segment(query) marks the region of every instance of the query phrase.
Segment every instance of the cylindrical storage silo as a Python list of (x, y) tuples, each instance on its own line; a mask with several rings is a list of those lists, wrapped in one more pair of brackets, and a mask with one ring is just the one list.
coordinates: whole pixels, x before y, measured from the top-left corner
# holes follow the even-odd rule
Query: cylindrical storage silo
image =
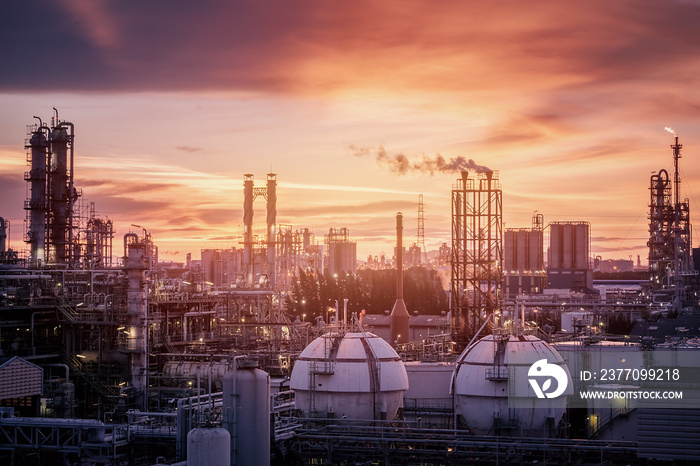
[(508, 273), (516, 270), (515, 255), (515, 230), (506, 230), (504, 233), (504, 239), (503, 243), (504, 249), (504, 271)]
[(550, 225), (550, 260), (547, 268), (554, 269), (560, 269), (562, 266), (561, 252), (562, 248), (562, 225), (554, 223)]
[(534, 272), (544, 270), (543, 257), (543, 234), (542, 230), (531, 230), (529, 233), (528, 264), (527, 269)]
[(229, 432), (223, 428), (209, 427), (199, 427), (190, 431), (187, 436), (187, 466), (231, 466), (230, 448), (231, 438)]
[(237, 369), (224, 376), (223, 402), (224, 416), (224, 427), (231, 435), (231, 442), (230, 446), (232, 465), (241, 466), (250, 466), (269, 465), (271, 445), (270, 438), (270, 388), (269, 375), (265, 372), (256, 368), (256, 363), (249, 361), (241, 361)]
[(573, 224), (567, 223), (562, 225), (562, 269), (569, 269), (573, 268), (574, 263), (574, 259)]
[(517, 243), (516, 248), (516, 270), (521, 272), (527, 269), (527, 238), (528, 232), (525, 230), (520, 230), (516, 232)]
[(575, 269), (588, 269), (589, 245), (589, 226), (585, 223), (582, 223), (575, 225)]
[(342, 334), (328, 333), (312, 341), (304, 350), (296, 362), (290, 378), (290, 387), (296, 392), (295, 399), (296, 407), (303, 416), (309, 417), (361, 419), (371, 420), (394, 419), (403, 405), (403, 394), (408, 388), (408, 379), (404, 365), (397, 353), (386, 341), (371, 333), (364, 332)]

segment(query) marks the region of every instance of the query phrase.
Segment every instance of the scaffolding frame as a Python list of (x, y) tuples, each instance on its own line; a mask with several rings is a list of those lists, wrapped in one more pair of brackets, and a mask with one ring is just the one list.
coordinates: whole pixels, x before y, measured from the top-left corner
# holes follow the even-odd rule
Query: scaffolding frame
[(452, 246), (451, 279), (452, 332), (473, 336), (483, 324), (489, 315), (502, 307), (503, 250), (502, 243), (503, 234), (502, 217), (502, 192), (497, 173), (491, 171), (484, 173), (477, 173), (477, 178), (469, 178), (467, 172), (462, 172), (462, 178), (458, 180), (452, 191)]

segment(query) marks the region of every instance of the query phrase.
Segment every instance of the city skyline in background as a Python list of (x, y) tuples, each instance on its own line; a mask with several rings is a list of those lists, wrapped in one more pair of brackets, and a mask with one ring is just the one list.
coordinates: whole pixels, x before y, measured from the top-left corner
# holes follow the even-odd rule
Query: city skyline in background
[[(426, 249), (433, 250), (450, 240), (450, 192), (460, 172), (434, 170), (440, 155), (447, 165), (458, 158), (498, 171), (503, 191), (503, 228), (529, 228), (534, 211), (551, 221), (590, 221), (592, 254), (611, 259), (647, 258), (649, 179), (653, 171), (673, 169), (671, 126), (682, 143), (681, 198), (689, 198), (691, 223), (700, 213), (694, 192), (700, 177), (700, 149), (699, 43), (695, 31), (700, 5), (693, 1), (591, 3), (572, 9), (555, 1), (526, 6), (510, 0), (490, 5), (444, 5), (437, 9), (428, 2), (339, 5), (311, 2), (268, 9), (255, 3), (217, 4), (217, 8), (172, 1), (167, 11), (138, 2), (93, 4), (67, 0), (46, 6), (33, 1), (10, 6), (1, 21), (6, 67), (0, 79), (0, 215), (11, 221), (11, 247), (23, 250), (23, 202), (27, 198), (25, 128), (37, 116), (48, 122), (56, 106), (60, 119), (75, 123), (75, 185), (101, 214), (114, 220), (117, 238), (140, 224), (152, 234), (162, 258), (182, 262), (189, 251), (197, 258), (201, 249), (241, 247), (243, 217), (243, 174), (252, 173), (261, 187), (268, 172), (278, 174), (278, 223), (311, 228), (320, 242), (330, 228), (348, 227), (360, 259), (377, 254), (393, 255), (396, 211), (404, 213), (404, 245), (415, 243), (419, 193), (424, 195)], [(255, 232), (264, 235), (264, 205), (256, 201)], [(117, 239), (114, 255), (122, 254)]]

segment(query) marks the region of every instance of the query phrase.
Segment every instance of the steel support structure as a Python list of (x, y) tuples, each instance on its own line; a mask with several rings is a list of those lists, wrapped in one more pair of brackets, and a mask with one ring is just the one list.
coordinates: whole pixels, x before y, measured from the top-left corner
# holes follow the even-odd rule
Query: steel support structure
[(651, 289), (653, 293), (665, 295), (663, 299), (673, 302), (673, 310), (679, 312), (683, 306), (683, 302), (689, 298), (686, 294), (689, 277), (697, 274), (693, 267), (691, 259), (692, 249), (689, 200), (680, 200), (680, 186), (681, 182), (679, 168), (680, 151), (682, 147), (676, 135), (674, 144), (670, 146), (673, 152), (674, 166), (673, 181), (667, 171), (663, 169), (652, 175), (650, 180), (649, 229), (649, 264)]
[(70, 453), (75, 453), (88, 464), (103, 463), (112, 463), (119, 458), (125, 458), (128, 451), (128, 429), (126, 425), (104, 424), (97, 421), (73, 419), (18, 418), (2, 418), (0, 422), (0, 451), (17, 451), (17, 455), (32, 451), (40, 451)]
[[(370, 426), (351, 420), (344, 421), (342, 425), (332, 423), (334, 419), (329, 419), (323, 427), (318, 429), (300, 427), (295, 429), (296, 436), (287, 441), (283, 451), (292, 451), (306, 464), (339, 464), (355, 462), (361, 464), (431, 464), (452, 465), (477, 464), (526, 464), (542, 462), (555, 465), (567, 465), (581, 461), (586, 462), (619, 461), (637, 457), (637, 443), (628, 441), (482, 436), (470, 435), (468, 431), (460, 431), (422, 428), (420, 423), (406, 422), (400, 427), (395, 420), (390, 427), (376, 422)], [(301, 421), (319, 422), (318, 419), (297, 419)]]
[(650, 183), (649, 226), (649, 239), (647, 244), (649, 248), (649, 266), (651, 290), (656, 291), (670, 288), (670, 273), (672, 269), (674, 252), (672, 231), (674, 220), (674, 211), (671, 201), (671, 185), (667, 171), (663, 169), (651, 176)]
[(451, 285), (452, 333), (473, 336), (486, 320), (490, 314), (501, 308), (502, 302), (503, 255), (502, 240), (502, 193), (497, 173), (489, 171), (485, 173), (478, 173), (476, 178), (470, 178), (465, 171), (452, 190), (452, 242)]
[[(268, 275), (269, 287), (274, 289), (276, 284), (276, 254), (275, 245), (277, 228), (276, 221), (277, 213), (276, 174), (271, 173), (267, 174), (267, 184), (265, 188), (255, 188), (253, 174), (244, 174), (244, 236), (243, 240), (244, 248), (244, 266), (246, 277), (246, 285), (249, 289), (254, 287), (255, 263), (256, 254), (264, 257)], [(266, 250), (256, 250), (255, 246), (257, 242), (253, 233), (253, 202), (259, 196), (264, 197), (267, 202), (266, 231), (266, 240), (262, 242), (265, 246)]]

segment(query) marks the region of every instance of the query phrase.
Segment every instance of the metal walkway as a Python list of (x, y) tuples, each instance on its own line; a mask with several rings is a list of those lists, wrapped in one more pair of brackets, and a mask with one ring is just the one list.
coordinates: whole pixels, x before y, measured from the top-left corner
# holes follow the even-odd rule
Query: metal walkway
[(94, 420), (4, 417), (0, 419), (0, 450), (35, 450), (54, 451), (64, 453), (76, 453), (82, 458), (89, 458), (92, 463), (110, 463), (117, 459), (125, 457), (128, 443), (128, 429), (126, 425), (105, 424)]

